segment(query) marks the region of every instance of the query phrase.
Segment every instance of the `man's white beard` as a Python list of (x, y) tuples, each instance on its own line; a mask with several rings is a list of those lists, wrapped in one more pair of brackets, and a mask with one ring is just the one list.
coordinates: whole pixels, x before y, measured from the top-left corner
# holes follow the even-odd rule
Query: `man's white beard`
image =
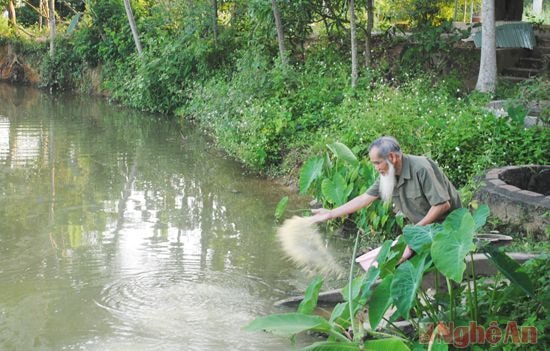
[(380, 174), (380, 182), (379, 186), (380, 194), (381, 199), (385, 202), (390, 202), (392, 199), (393, 193), (396, 183), (396, 177), (395, 175), (396, 171), (394, 165), (388, 160), (387, 162), (389, 166), (387, 173), (384, 175)]

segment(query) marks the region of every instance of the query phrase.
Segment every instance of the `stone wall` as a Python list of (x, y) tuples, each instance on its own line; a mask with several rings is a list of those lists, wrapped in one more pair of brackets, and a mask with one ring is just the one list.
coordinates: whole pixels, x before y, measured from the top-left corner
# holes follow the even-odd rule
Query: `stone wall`
[(547, 238), (546, 232), (550, 224), (550, 165), (527, 165), (525, 166), (511, 166), (494, 169), (487, 172), (483, 180), (483, 186), (474, 194), (477, 200), (488, 205), (492, 215), (500, 219), (505, 223), (515, 226), (524, 233), (532, 233), (541, 238)]

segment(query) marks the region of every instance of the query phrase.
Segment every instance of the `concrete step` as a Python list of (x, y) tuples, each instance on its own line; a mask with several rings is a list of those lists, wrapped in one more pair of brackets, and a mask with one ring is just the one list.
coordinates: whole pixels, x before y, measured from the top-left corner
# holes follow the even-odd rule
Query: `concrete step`
[(550, 46), (537, 46), (532, 50), (532, 54), (531, 56), (536, 58), (540, 58), (544, 55), (550, 55)]
[(538, 37), (536, 38), (537, 46), (539, 46), (550, 47), (550, 39), (548, 38), (544, 38)]
[(519, 59), (519, 60), (517, 67), (521, 68), (542, 69), (543, 67), (543, 62), (541, 58), (525, 57), (523, 57)]
[(516, 67), (509, 67), (511, 68), (506, 68), (503, 70), (503, 74), (507, 76), (511, 76), (527, 78), (533, 77), (538, 75), (541, 73), (541, 69), (524, 68)]
[(523, 77), (509, 76), (498, 76), (499, 80), (505, 81), (511, 83), (519, 83), (524, 81), (528, 79)]

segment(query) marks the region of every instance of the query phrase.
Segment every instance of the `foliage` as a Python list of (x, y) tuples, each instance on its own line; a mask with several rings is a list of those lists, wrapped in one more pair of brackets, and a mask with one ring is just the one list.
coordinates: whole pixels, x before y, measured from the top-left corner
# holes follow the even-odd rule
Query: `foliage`
[(13, 30), (9, 23), (9, 20), (6, 18), (2, 16), (0, 16), (0, 37), (8, 37), (12, 35), (13, 34)]
[(41, 82), (41, 87), (46, 87), (50, 89), (61, 90), (74, 88), (76, 83), (80, 78), (84, 67), (79, 57), (73, 49), (73, 45), (66, 39), (60, 39), (55, 42), (60, 44), (56, 46), (55, 54), (52, 58), (50, 55), (44, 55), (40, 69), (42, 77)]
[[(525, 325), (536, 324), (542, 331), (549, 323), (539, 318), (545, 315), (541, 308), (548, 308), (547, 300), (548, 274), (543, 274), (533, 286), (531, 279), (534, 268), (541, 272), (548, 268), (544, 258), (535, 265), (527, 264), (521, 267), (506, 255), (475, 240), (474, 234), (484, 226), (489, 212), (487, 206), (481, 205), (473, 214), (465, 209), (458, 209), (449, 214), (442, 224), (433, 224), (426, 227), (408, 225), (397, 245), (390, 248), (391, 241), (387, 241), (376, 258), (378, 265), (353, 279), (353, 260), (348, 284), (341, 292), (346, 302), (336, 305), (329, 319), (311, 314), (323, 281), (318, 278), (308, 286), (305, 298), (298, 312), (260, 317), (251, 322), (245, 329), (251, 331), (267, 330), (282, 335), (290, 336), (306, 330), (317, 331), (327, 336), (327, 342), (312, 345), (303, 350), (315, 349), (323, 344), (323, 350), (356, 349), (370, 336), (387, 338), (377, 340), (382, 343), (398, 343), (400, 348), (407, 349), (420, 335), (415, 335), (409, 340), (393, 336), (397, 331), (390, 327), (389, 333), (376, 331), (382, 318), (390, 324), (398, 317), (409, 319), (413, 312), (416, 319), (410, 319), (417, 333), (422, 332), (419, 322), (425, 323), (429, 321), (435, 326), (442, 322), (466, 327), (470, 321), (483, 325), (495, 320), (494, 313), (506, 303), (519, 314), (517, 320)], [(484, 285), (477, 286), (476, 278), (466, 274), (467, 285), (452, 284), (450, 280), (461, 283), (465, 275), (465, 258), (477, 250), (491, 256), (498, 270), (507, 277), (511, 283), (502, 285), (497, 281), (492, 286)], [(447, 281), (447, 291), (430, 296), (420, 288), (423, 277), (428, 273), (436, 275), (441, 274)], [(508, 301), (512, 296), (536, 296), (537, 309), (526, 305), (516, 308)], [(414, 248), (417, 254), (401, 264), (396, 264), (403, 252), (406, 243)], [(362, 313), (366, 305), (371, 328), (354, 328), (355, 322), (362, 320)], [(389, 318), (384, 316), (393, 305), (396, 312)], [(429, 331), (428, 340), (436, 330)], [(371, 290), (377, 279), (376, 288)], [(506, 323), (509, 319), (498, 321)]]
[(453, 63), (457, 61), (455, 46), (460, 40), (468, 36), (469, 32), (459, 30), (453, 27), (452, 22), (446, 21), (439, 25), (435, 26), (429, 23), (421, 24), (415, 28), (408, 40), (409, 44), (402, 57), (402, 63), (408, 71), (415, 70), (433, 72), (437, 74), (445, 73), (449, 73), (448, 69)]
[[(365, 160), (359, 160), (355, 154), (345, 145), (338, 142), (326, 145), (331, 152), (321, 156), (316, 156), (306, 161), (300, 173), (300, 193), (308, 192), (321, 202), (324, 207), (338, 207), (353, 198), (365, 192), (375, 181), (377, 173), (372, 165)], [(378, 201), (365, 209), (362, 209), (352, 216), (353, 220), (362, 232), (371, 234), (370, 242), (383, 240), (387, 235), (394, 234), (400, 223), (402, 224), (402, 219), (394, 217), (389, 204)]]

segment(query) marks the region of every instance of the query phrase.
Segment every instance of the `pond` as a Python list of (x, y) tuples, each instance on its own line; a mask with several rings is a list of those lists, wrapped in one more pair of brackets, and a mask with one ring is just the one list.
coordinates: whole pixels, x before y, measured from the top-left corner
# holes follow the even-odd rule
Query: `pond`
[[(247, 333), (240, 329), (257, 316), (286, 311), (272, 306), (275, 301), (303, 292), (311, 278), (286, 259), (275, 238), (274, 208), (282, 196), (289, 195), (294, 212), (306, 205), (286, 188), (248, 173), (239, 165), (214, 148), (204, 136), (190, 125), (180, 125), (161, 116), (141, 113), (111, 105), (100, 99), (63, 95), (49, 95), (35, 89), (0, 85), (0, 350), (291, 350), (288, 340), (263, 333)], [(347, 252), (349, 243), (330, 239), (329, 243)]]

